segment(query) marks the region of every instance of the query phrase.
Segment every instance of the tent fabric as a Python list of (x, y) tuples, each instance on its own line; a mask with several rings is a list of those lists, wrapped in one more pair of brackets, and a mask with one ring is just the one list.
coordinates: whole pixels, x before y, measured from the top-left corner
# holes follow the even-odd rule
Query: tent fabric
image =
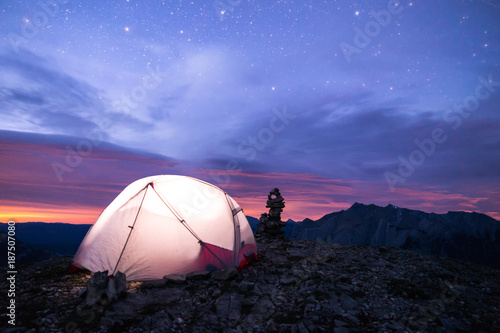
[(127, 186), (100, 215), (83, 240), (73, 260), (74, 265), (94, 272), (107, 270), (113, 274), (119, 271), (125, 273), (128, 281), (141, 281), (153, 279), (159, 279), (168, 274), (183, 274), (196, 271), (234, 266), (240, 267), (248, 262), (248, 257), (257, 256), (257, 249), (253, 233), (241, 208), (232, 197), (216, 186), (191, 177), (172, 175), (161, 175), (140, 179)]

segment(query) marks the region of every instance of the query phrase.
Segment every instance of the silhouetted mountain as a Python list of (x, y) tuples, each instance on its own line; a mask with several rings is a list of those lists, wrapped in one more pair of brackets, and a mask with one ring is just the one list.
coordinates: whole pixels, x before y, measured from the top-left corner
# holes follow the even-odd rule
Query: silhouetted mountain
[[(34, 248), (26, 244), (21, 241), (16, 239), (14, 244), (14, 248), (15, 260), (14, 262), (16, 266), (35, 262), (39, 261), (46, 260), (56, 255), (55, 253), (47, 250)], [(0, 268), (8, 268), (8, 262), (7, 258), (9, 254), (8, 249), (8, 235), (6, 232), (0, 231)]]
[[(289, 218), (286, 222), (286, 226), (281, 229), (285, 231), (285, 237), (289, 238), (291, 236), (297, 222), (294, 221), (290, 219)], [(259, 219), (249, 216), (247, 216), (247, 219), (252, 230), (255, 233), (258, 228)]]
[(250, 226), (253, 232), (255, 233), (258, 228), (257, 224), (259, 223), (259, 219), (250, 216), (246, 216)]
[(427, 213), (420, 211), (401, 208), (390, 205), (384, 207), (356, 203), (346, 210), (326, 215), (318, 220), (314, 221), (307, 219), (300, 223), (296, 223), (289, 237), (293, 239), (317, 239), (335, 243), (377, 246), (389, 246), (412, 250), (425, 254), (440, 255), (487, 265), (500, 269), (500, 222), (484, 214), (460, 212), (450, 212), (443, 214)]
[[(56, 253), (60, 255), (73, 255), (77, 252), (78, 247), (85, 236), (91, 225), (87, 224), (83, 225), (60, 223), (29, 222), (25, 223), (16, 223), (16, 237), (29, 246), (41, 249), (45, 249)], [(4, 223), (0, 223), (0, 231), (7, 231), (8, 224)]]

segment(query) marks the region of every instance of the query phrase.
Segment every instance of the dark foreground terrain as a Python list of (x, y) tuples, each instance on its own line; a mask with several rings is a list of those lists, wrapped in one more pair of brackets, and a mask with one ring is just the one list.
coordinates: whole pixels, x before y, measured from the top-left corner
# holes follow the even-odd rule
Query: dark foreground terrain
[[(175, 332), (390, 332), (397, 331), (418, 332), (500, 332), (500, 271), (483, 266), (386, 247), (351, 246), (311, 241), (283, 241), (271, 243), (259, 241), (259, 260), (246, 267), (239, 273), (229, 270), (216, 273), (194, 273), (183, 281), (160, 280), (141, 283), (133, 282), (127, 284), (127, 296), (112, 304), (99, 305), (89, 308), (81, 305), (84, 289), (91, 274), (84, 271), (68, 274), (67, 269), (71, 257), (61, 257), (18, 268), (16, 291), (17, 314), (15, 327), (6, 324), (8, 318), (2, 309), (2, 323), (4, 332)], [(6, 272), (2, 272), (1, 285), (2, 299), (7, 293)]]

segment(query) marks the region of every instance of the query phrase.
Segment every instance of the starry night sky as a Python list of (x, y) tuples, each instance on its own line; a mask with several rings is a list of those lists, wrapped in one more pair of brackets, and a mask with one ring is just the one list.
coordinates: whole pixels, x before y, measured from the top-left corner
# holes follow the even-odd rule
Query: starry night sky
[(139, 178), (157, 174), (186, 174), (219, 185), (237, 200), (248, 215), (256, 216), (265, 211), (265, 196), (273, 187), (279, 187), (288, 204), (283, 217), (299, 220), (345, 209), (356, 202), (394, 205), (438, 213), (454, 210), (477, 211), (500, 219), (500, 1), (332, 1), (256, 1), (252, 0), (164, 1), (40, 1), (0, 1), (0, 169), (0, 220), (92, 223), (97, 216), (126, 185)]

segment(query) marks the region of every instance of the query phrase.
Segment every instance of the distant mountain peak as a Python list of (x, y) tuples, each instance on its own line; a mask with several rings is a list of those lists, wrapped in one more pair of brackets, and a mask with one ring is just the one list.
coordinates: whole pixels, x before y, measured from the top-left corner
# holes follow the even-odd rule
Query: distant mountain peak
[(377, 209), (387, 208), (394, 209), (399, 209), (400, 207), (393, 205), (389, 203), (388, 205), (384, 207), (373, 204), (367, 204), (356, 202), (347, 210), (352, 209), (368, 208)]

